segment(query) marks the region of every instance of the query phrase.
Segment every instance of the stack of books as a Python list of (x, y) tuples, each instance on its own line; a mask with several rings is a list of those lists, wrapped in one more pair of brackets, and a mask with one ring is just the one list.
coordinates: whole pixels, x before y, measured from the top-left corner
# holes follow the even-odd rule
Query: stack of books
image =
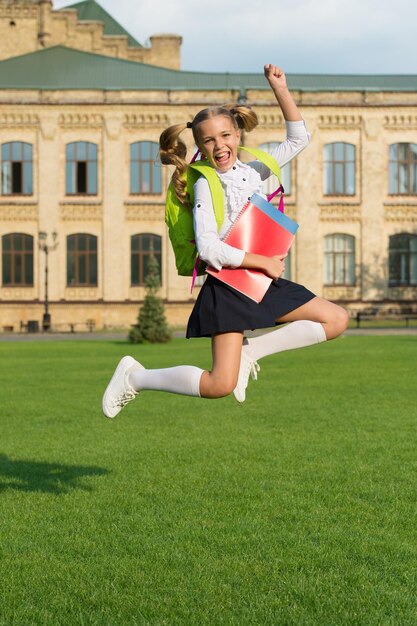
[[(254, 194), (244, 206), (230, 229), (223, 239), (224, 242), (234, 247), (251, 253), (268, 256), (283, 256), (288, 253), (299, 225), (258, 194)], [(273, 279), (258, 270), (234, 268), (236, 269), (224, 268), (217, 270), (209, 266), (206, 270), (208, 274), (227, 284), (257, 302), (261, 302)]]

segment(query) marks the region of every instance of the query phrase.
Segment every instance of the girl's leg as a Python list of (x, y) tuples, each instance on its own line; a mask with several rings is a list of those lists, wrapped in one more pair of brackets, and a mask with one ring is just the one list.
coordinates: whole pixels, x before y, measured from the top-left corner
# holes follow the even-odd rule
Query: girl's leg
[(256, 361), (264, 357), (278, 352), (310, 346), (338, 336), (345, 330), (348, 324), (348, 314), (343, 308), (319, 297), (316, 297), (277, 320), (282, 323), (288, 322), (292, 323), (258, 337), (245, 339), (242, 351), (241, 365), (239, 375), (238, 384), (234, 392), (236, 399), (242, 403), (245, 399), (245, 392), (250, 375), (256, 379), (259, 368)]
[(212, 356), (213, 362), (211, 372), (205, 371), (201, 377), (200, 386), (200, 393), (202, 397), (209, 398), (218, 398), (231, 394), (236, 385), (238, 377), (241, 355), (243, 334), (241, 332), (217, 334), (212, 337)]
[(119, 363), (103, 396), (103, 412), (108, 417), (115, 417), (126, 404), (133, 399), (140, 391), (149, 390), (155, 390), (194, 396), (200, 396), (208, 398), (217, 398), (230, 394), (233, 390), (236, 384), (238, 376), (242, 343), (242, 333), (226, 333), (213, 336), (212, 341), (213, 365), (211, 372), (205, 371), (198, 367), (185, 365), (170, 368), (146, 370), (142, 365), (129, 356), (124, 357)]
[(315, 297), (310, 301), (284, 316), (278, 319), (279, 322), (291, 322), (301, 320), (307, 320), (319, 323), (322, 325), (326, 335), (326, 339), (333, 339), (342, 334), (348, 325), (349, 319), (347, 311), (338, 305), (319, 297)]
[(205, 371), (197, 367), (187, 365), (161, 369), (132, 368), (128, 381), (136, 393), (145, 390), (154, 390), (163, 391), (185, 395), (199, 396), (207, 398), (218, 398), (230, 394), (236, 385), (239, 368), (242, 339), (242, 333), (225, 333), (214, 335), (212, 339), (212, 351), (213, 363), (211, 371)]
[(258, 337), (250, 338), (245, 342), (244, 351), (253, 360), (257, 360), (263, 357), (277, 352), (309, 346), (338, 336), (346, 329), (348, 322), (348, 314), (343, 308), (319, 297), (315, 297), (310, 301), (278, 319), (280, 323), (293, 322), (288, 325)]

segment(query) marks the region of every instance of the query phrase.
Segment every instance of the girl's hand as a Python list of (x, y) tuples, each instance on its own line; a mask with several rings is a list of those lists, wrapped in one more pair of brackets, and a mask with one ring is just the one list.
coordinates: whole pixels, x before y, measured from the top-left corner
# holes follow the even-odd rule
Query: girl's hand
[(287, 255), (279, 255), (271, 257), (250, 253), (246, 253), (242, 264), (238, 267), (259, 270), (261, 271), (269, 277), (273, 279), (278, 279), (285, 270), (285, 259)]
[(271, 87), (274, 91), (283, 88), (287, 88), (286, 77), (284, 71), (280, 67), (270, 64), (266, 64), (264, 67), (264, 74), (269, 83)]
[(282, 275), (285, 270), (285, 259), (287, 255), (280, 256), (266, 257), (266, 261), (265, 268), (264, 270), (266, 275), (273, 279), (278, 279)]
[(302, 117), (300, 112), (288, 89), (286, 78), (284, 71), (280, 67), (270, 64), (264, 65), (264, 74), (270, 85), (280, 107), (285, 120), (288, 121), (302, 121)]

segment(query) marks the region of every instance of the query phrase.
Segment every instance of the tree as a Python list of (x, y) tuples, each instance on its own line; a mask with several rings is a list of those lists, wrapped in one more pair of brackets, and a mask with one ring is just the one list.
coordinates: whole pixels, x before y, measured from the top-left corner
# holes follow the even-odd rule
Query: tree
[(159, 268), (158, 262), (154, 255), (150, 255), (148, 265), (148, 271), (145, 280), (145, 289), (146, 295), (142, 306), (139, 310), (137, 323), (130, 330), (128, 338), (131, 343), (142, 343), (146, 342), (155, 343), (167, 343), (171, 338), (171, 331), (166, 320), (163, 301), (157, 294), (160, 287)]

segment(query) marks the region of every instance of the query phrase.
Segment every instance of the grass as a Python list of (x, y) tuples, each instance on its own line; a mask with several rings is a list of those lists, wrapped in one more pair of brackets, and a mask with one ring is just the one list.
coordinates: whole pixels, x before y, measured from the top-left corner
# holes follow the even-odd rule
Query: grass
[(250, 384), (247, 402), (241, 407), (230, 397), (213, 402), (145, 391), (113, 421), (101, 417), (100, 396), (119, 357), (130, 351), (149, 367), (163, 367), (180, 363), (209, 366), (209, 341), (177, 339), (166, 346), (129, 347), (121, 341), (0, 343), (1, 382), (0, 517), (0, 624), (5, 626), (254, 625), (404, 625), (416, 623), (416, 497), (417, 337), (346, 337), (306, 350), (283, 353), (264, 360), (259, 382)]

